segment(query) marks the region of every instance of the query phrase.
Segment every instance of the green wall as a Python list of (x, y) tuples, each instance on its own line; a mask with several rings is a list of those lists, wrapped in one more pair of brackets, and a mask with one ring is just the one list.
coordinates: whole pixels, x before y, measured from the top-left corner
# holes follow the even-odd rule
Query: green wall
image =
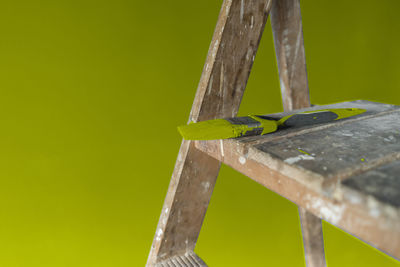
[[(0, 11), (0, 266), (10, 267), (63, 266), (144, 266), (181, 141), (175, 126), (186, 123), (222, 1), (203, 0), (199, 1), (93, 1), (87, 0), (29, 1), (1, 1)], [(305, 42), (312, 104), (320, 104), (357, 99), (363, 99), (400, 104), (400, 22), (398, 1), (331, 1), (303, 0), (302, 5)], [(295, 205), (223, 165), (196, 250), (211, 266), (304, 266), (303, 255), (297, 209)], [(239, 113), (269, 113), (282, 111), (271, 31), (268, 23)], [(362, 266), (399, 266), (397, 262), (329, 225), (324, 223), (325, 242), (329, 267)]]

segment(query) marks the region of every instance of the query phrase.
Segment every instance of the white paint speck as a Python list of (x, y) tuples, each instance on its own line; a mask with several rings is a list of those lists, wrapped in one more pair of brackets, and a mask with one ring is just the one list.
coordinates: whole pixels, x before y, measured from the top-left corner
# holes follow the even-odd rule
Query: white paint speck
[(217, 51), (219, 42), (219, 40), (217, 39), (214, 44), (213, 49), (212, 57), (215, 58), (216, 56)]
[[(285, 46), (285, 53), (287, 56), (288, 58), (290, 55), (291, 47), (289, 43), (285, 43), (284, 48)], [(286, 42), (285, 41), (287, 42), (288, 41), (287, 38), (282, 41)]]
[(289, 32), (288, 28), (287, 30), (286, 28), (283, 32), (283, 36), (287, 36)]
[(371, 216), (375, 217), (379, 217), (380, 213), (379, 209), (371, 209), (369, 213), (370, 213)]
[[(224, 96), (223, 92), (224, 88), (224, 65), (222, 61), (221, 65), (220, 74), (220, 81), (219, 92), (219, 96)], [(226, 101), (222, 101), (222, 104), (226, 103), (224, 102)]]
[(384, 141), (389, 142), (396, 141), (396, 138), (395, 137), (391, 135), (392, 136), (389, 136), (388, 138), (384, 138), (383, 137)]
[(298, 155), (298, 156), (285, 159), (284, 162), (290, 164), (296, 163), (297, 162), (301, 160), (314, 160), (315, 158), (309, 155)]
[(167, 214), (169, 210), (168, 206), (166, 209), (165, 207), (165, 214)]
[(354, 194), (347, 194), (346, 197), (350, 203), (354, 204), (358, 204), (361, 203), (361, 199), (358, 195)]
[(239, 159), (240, 164), (242, 164), (242, 165), (246, 163), (246, 158), (242, 156), (240, 156)]
[(253, 50), (250, 46), (249, 49), (247, 51), (246, 55), (246, 59), (248, 62), (251, 57), (253, 53)]
[(204, 192), (207, 192), (208, 191), (210, 187), (210, 183), (208, 181), (206, 182), (202, 182), (201, 185), (203, 186)]
[(159, 241), (161, 240), (161, 236), (163, 235), (163, 231), (160, 227), (157, 231), (156, 236), (156, 240)]
[(327, 220), (335, 224), (336, 223), (341, 219), (343, 208), (340, 206), (334, 206), (330, 207), (321, 207), (320, 210), (321, 215)]
[(367, 199), (367, 205), (369, 209), (369, 214), (373, 217), (379, 217), (381, 213), (379, 209), (379, 207), (378, 203), (373, 197), (369, 196)]
[(178, 223), (180, 223), (182, 218), (181, 219), (181, 214), (182, 214), (181, 210), (178, 210), (177, 216), (178, 220), (177, 219)]
[(223, 142), (221, 138), (220, 142), (220, 146), (221, 152), (222, 157), (224, 157), (224, 153)]
[(289, 109), (293, 109), (292, 98), (286, 95), (288, 94), (287, 89), (285, 85), (285, 83), (281, 78), (280, 80), (280, 84), (281, 90), (282, 92), (285, 97), (283, 98), (287, 101), (288, 107)]
[(342, 136), (346, 136), (350, 137), (354, 135), (350, 132), (342, 132)]
[(254, 17), (252, 14), (251, 18), (251, 22), (250, 27), (252, 29), (254, 25)]
[[(300, 23), (299, 28), (296, 41), (295, 51), (294, 55), (293, 62), (295, 62), (297, 61), (298, 53), (301, 47), (302, 47), (301, 44), (302, 30), (302, 26)], [(294, 70), (296, 64), (292, 64), (291, 70), (292, 69), (291, 73), (291, 77), (295, 73)], [(291, 78), (290, 76), (291, 80), (292, 80), (292, 77)]]
[(341, 220), (343, 212), (344, 212), (345, 208), (343, 205), (337, 205), (327, 202), (326, 202), (322, 199), (317, 197), (313, 197), (308, 195), (307, 198), (309, 201), (309, 203), (307, 203), (307, 206), (312, 208), (319, 212), (321, 214), (322, 218), (327, 220), (327, 221), (332, 223), (335, 224)]
[(213, 75), (211, 75), (207, 90), (207, 94), (208, 96), (211, 92), (213, 81)]

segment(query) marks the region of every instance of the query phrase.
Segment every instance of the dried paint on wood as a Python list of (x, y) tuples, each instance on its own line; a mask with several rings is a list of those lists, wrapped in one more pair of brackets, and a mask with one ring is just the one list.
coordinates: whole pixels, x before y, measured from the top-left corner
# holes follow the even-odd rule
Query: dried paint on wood
[[(235, 116), (239, 107), (267, 18), (271, 7), (271, 0), (254, 0), (250, 1), (226, 0), (223, 3), (196, 94), (190, 116), (189, 121), (198, 121), (215, 118)], [(191, 141), (183, 141), (178, 156), (168, 191), (160, 217), (148, 260), (147, 266), (153, 266), (158, 263), (193, 250), (195, 246), (220, 167), (220, 162), (206, 154), (196, 149)]]
[[(365, 135), (359, 134), (357, 138), (368, 142), (367, 147), (378, 153), (369, 156), (371, 160), (355, 162), (350, 161), (338, 167), (339, 171), (330, 167), (331, 172), (325, 173), (321, 166), (302, 164), (316, 159), (307, 159), (307, 157), (316, 157), (302, 148), (309, 145), (320, 147), (319, 151), (323, 151), (324, 146), (327, 151), (333, 148), (332, 142), (319, 143), (315, 138), (303, 138), (312, 134), (322, 132), (334, 138), (331, 132), (337, 133), (355, 124), (359, 126), (368, 125), (369, 129), (365, 128), (359, 128), (368, 131), (375, 130), (374, 134), (386, 133), (397, 127), (391, 121), (397, 122), (400, 110), (398, 106), (375, 103), (364, 101), (356, 101), (325, 106), (312, 107), (316, 109), (343, 107), (355, 107), (369, 109), (368, 113), (361, 116), (331, 123), (321, 126), (308, 127), (301, 129), (273, 133), (263, 136), (211, 141), (195, 141), (196, 147), (219, 160), (248, 176), (257, 182), (276, 192), (317, 216), (333, 224), (389, 254), (398, 258), (400, 257), (400, 209), (376, 198), (367, 192), (341, 183), (345, 179), (384, 165), (397, 160), (398, 144), (385, 145), (381, 142), (394, 142), (390, 135), (379, 141), (380, 135), (371, 140), (372, 132)], [(332, 156), (320, 153), (321, 161), (328, 166), (337, 166), (339, 159)], [(352, 155), (359, 150), (363, 152), (363, 142), (359, 142), (357, 147), (347, 144), (354, 149), (346, 149), (344, 144), (342, 151)], [(284, 147), (280, 144), (288, 145), (287, 140), (296, 145)], [(340, 176), (342, 168), (346, 169), (345, 176)], [(296, 155), (288, 154), (279, 153), (296, 153)]]
[(363, 170), (375, 162), (379, 162), (400, 152), (400, 133), (397, 126), (400, 125), (400, 110), (391, 113), (367, 119), (355, 121), (351, 123), (340, 124), (340, 121), (332, 122), (333, 127), (292, 137), (289, 137), (278, 141), (259, 144), (256, 148), (271, 155), (272, 157), (277, 158), (288, 164), (301, 168), (320, 175), (325, 178), (339, 177), (344, 178), (354, 174), (354, 171), (358, 169)]

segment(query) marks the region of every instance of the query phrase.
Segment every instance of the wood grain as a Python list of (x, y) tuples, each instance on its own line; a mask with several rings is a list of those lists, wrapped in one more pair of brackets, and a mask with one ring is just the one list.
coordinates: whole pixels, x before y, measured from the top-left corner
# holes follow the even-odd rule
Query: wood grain
[(308, 85), (304, 46), (302, 24), (299, 0), (275, 0), (271, 10), (271, 24), (273, 32), (275, 49), (279, 71), (282, 100), (285, 111), (302, 108), (310, 106)]
[[(305, 57), (303, 35), (301, 15), (300, 4), (299, 0), (275, 0), (271, 10), (271, 24), (273, 32), (275, 48), (280, 79), (281, 94), (283, 106), (285, 111), (290, 111), (294, 109), (298, 109), (305, 108), (310, 106), (308, 83)], [(299, 214), (303, 237), (303, 244), (307, 267), (321, 267), (326, 266), (321, 219), (313, 215), (303, 208), (299, 207)]]
[[(238, 110), (266, 21), (271, 7), (271, 0), (225, 0), (223, 3), (194, 101), (190, 115), (189, 121), (198, 121), (222, 117), (228, 117), (235, 116)], [(149, 256), (147, 266), (152, 266), (169, 258), (184, 254), (194, 249), (220, 167), (220, 162), (195, 148), (193, 142), (183, 140), (157, 228)]]
[(298, 207), (301, 225), (304, 250), (306, 265), (308, 267), (322, 267), (326, 266), (325, 254), (324, 247), (323, 232), (321, 219), (310, 212), (306, 208)]
[[(345, 106), (362, 108), (363, 106), (371, 108), (368, 115), (330, 123), (323, 127), (318, 125), (305, 127), (295, 134), (295, 129), (281, 133), (277, 132), (258, 137), (257, 143), (254, 138), (249, 142), (250, 137), (234, 139), (205, 141), (195, 141), (196, 147), (244, 174), (261, 184), (295, 203), (302, 208), (370, 244), (395, 258), (400, 258), (400, 208), (395, 206), (390, 202), (375, 197), (366, 187), (371, 181), (369, 172), (373, 169), (383, 172), (387, 175), (394, 174), (397, 178), (398, 158), (391, 158), (395, 169), (391, 172), (387, 168), (392, 167), (389, 162), (383, 161), (381, 166), (374, 164), (369, 168), (365, 168), (363, 177), (358, 166), (364, 166), (372, 163), (368, 161), (359, 161), (358, 165), (354, 165), (354, 178), (352, 174), (342, 183), (343, 179), (337, 179), (326, 174), (314, 172), (312, 167), (302, 164), (309, 159), (302, 159), (303, 153), (298, 150), (295, 139), (302, 139), (305, 146), (317, 143), (313, 137), (306, 139), (302, 138), (310, 133), (316, 133), (330, 129), (325, 133), (338, 131), (355, 123), (362, 125), (368, 125), (377, 118), (391, 117), (395, 113), (397, 114), (400, 107), (363, 101), (357, 101), (336, 104), (329, 106), (338, 107)], [(274, 146), (278, 140), (288, 141), (287, 146), (279, 148), (290, 153), (297, 153), (300, 161), (292, 160), (276, 155)], [(385, 157), (384, 151), (380, 149), (381, 143), (369, 141), (368, 136), (363, 137), (368, 146), (374, 145), (377, 147), (370, 147), (371, 151), (379, 151), (376, 156)], [(340, 158), (330, 158), (324, 161), (329, 167), (339, 163)], [(353, 181), (353, 178), (365, 179), (366, 186), (360, 186), (365, 183), (361, 180), (356, 184), (347, 185), (345, 181)], [(324, 182), (330, 179), (336, 179), (335, 186), (327, 189)], [(346, 150), (346, 156), (351, 156), (356, 150)], [(380, 177), (385, 180), (384, 184), (391, 181), (388, 177)], [(316, 246), (309, 242), (311, 248), (322, 248), (322, 246)], [(332, 143), (324, 142), (325, 147), (331, 147)], [(323, 110), (327, 106), (311, 107)], [(380, 129), (379, 124), (369, 128)], [(392, 124), (392, 129), (397, 129), (397, 124)], [(392, 138), (386, 137), (390, 142), (395, 142)], [(323, 159), (325, 155), (318, 155)], [(396, 138), (397, 145), (400, 140)], [(393, 153), (389, 148), (388, 153)], [(314, 237), (315, 240), (322, 240)]]

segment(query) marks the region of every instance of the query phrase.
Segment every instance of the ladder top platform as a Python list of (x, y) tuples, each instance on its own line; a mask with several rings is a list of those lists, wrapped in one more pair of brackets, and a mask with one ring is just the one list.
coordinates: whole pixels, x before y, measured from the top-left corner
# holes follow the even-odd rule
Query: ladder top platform
[(241, 172), (252, 179), (309, 211), (319, 217), (398, 258), (400, 255), (400, 106), (358, 100), (327, 105), (317, 106), (300, 110), (270, 115), (287, 115), (301, 111), (335, 108), (360, 108), (368, 110), (360, 115), (330, 123), (285, 129), (266, 135), (223, 140), (195, 141), (196, 148)]

